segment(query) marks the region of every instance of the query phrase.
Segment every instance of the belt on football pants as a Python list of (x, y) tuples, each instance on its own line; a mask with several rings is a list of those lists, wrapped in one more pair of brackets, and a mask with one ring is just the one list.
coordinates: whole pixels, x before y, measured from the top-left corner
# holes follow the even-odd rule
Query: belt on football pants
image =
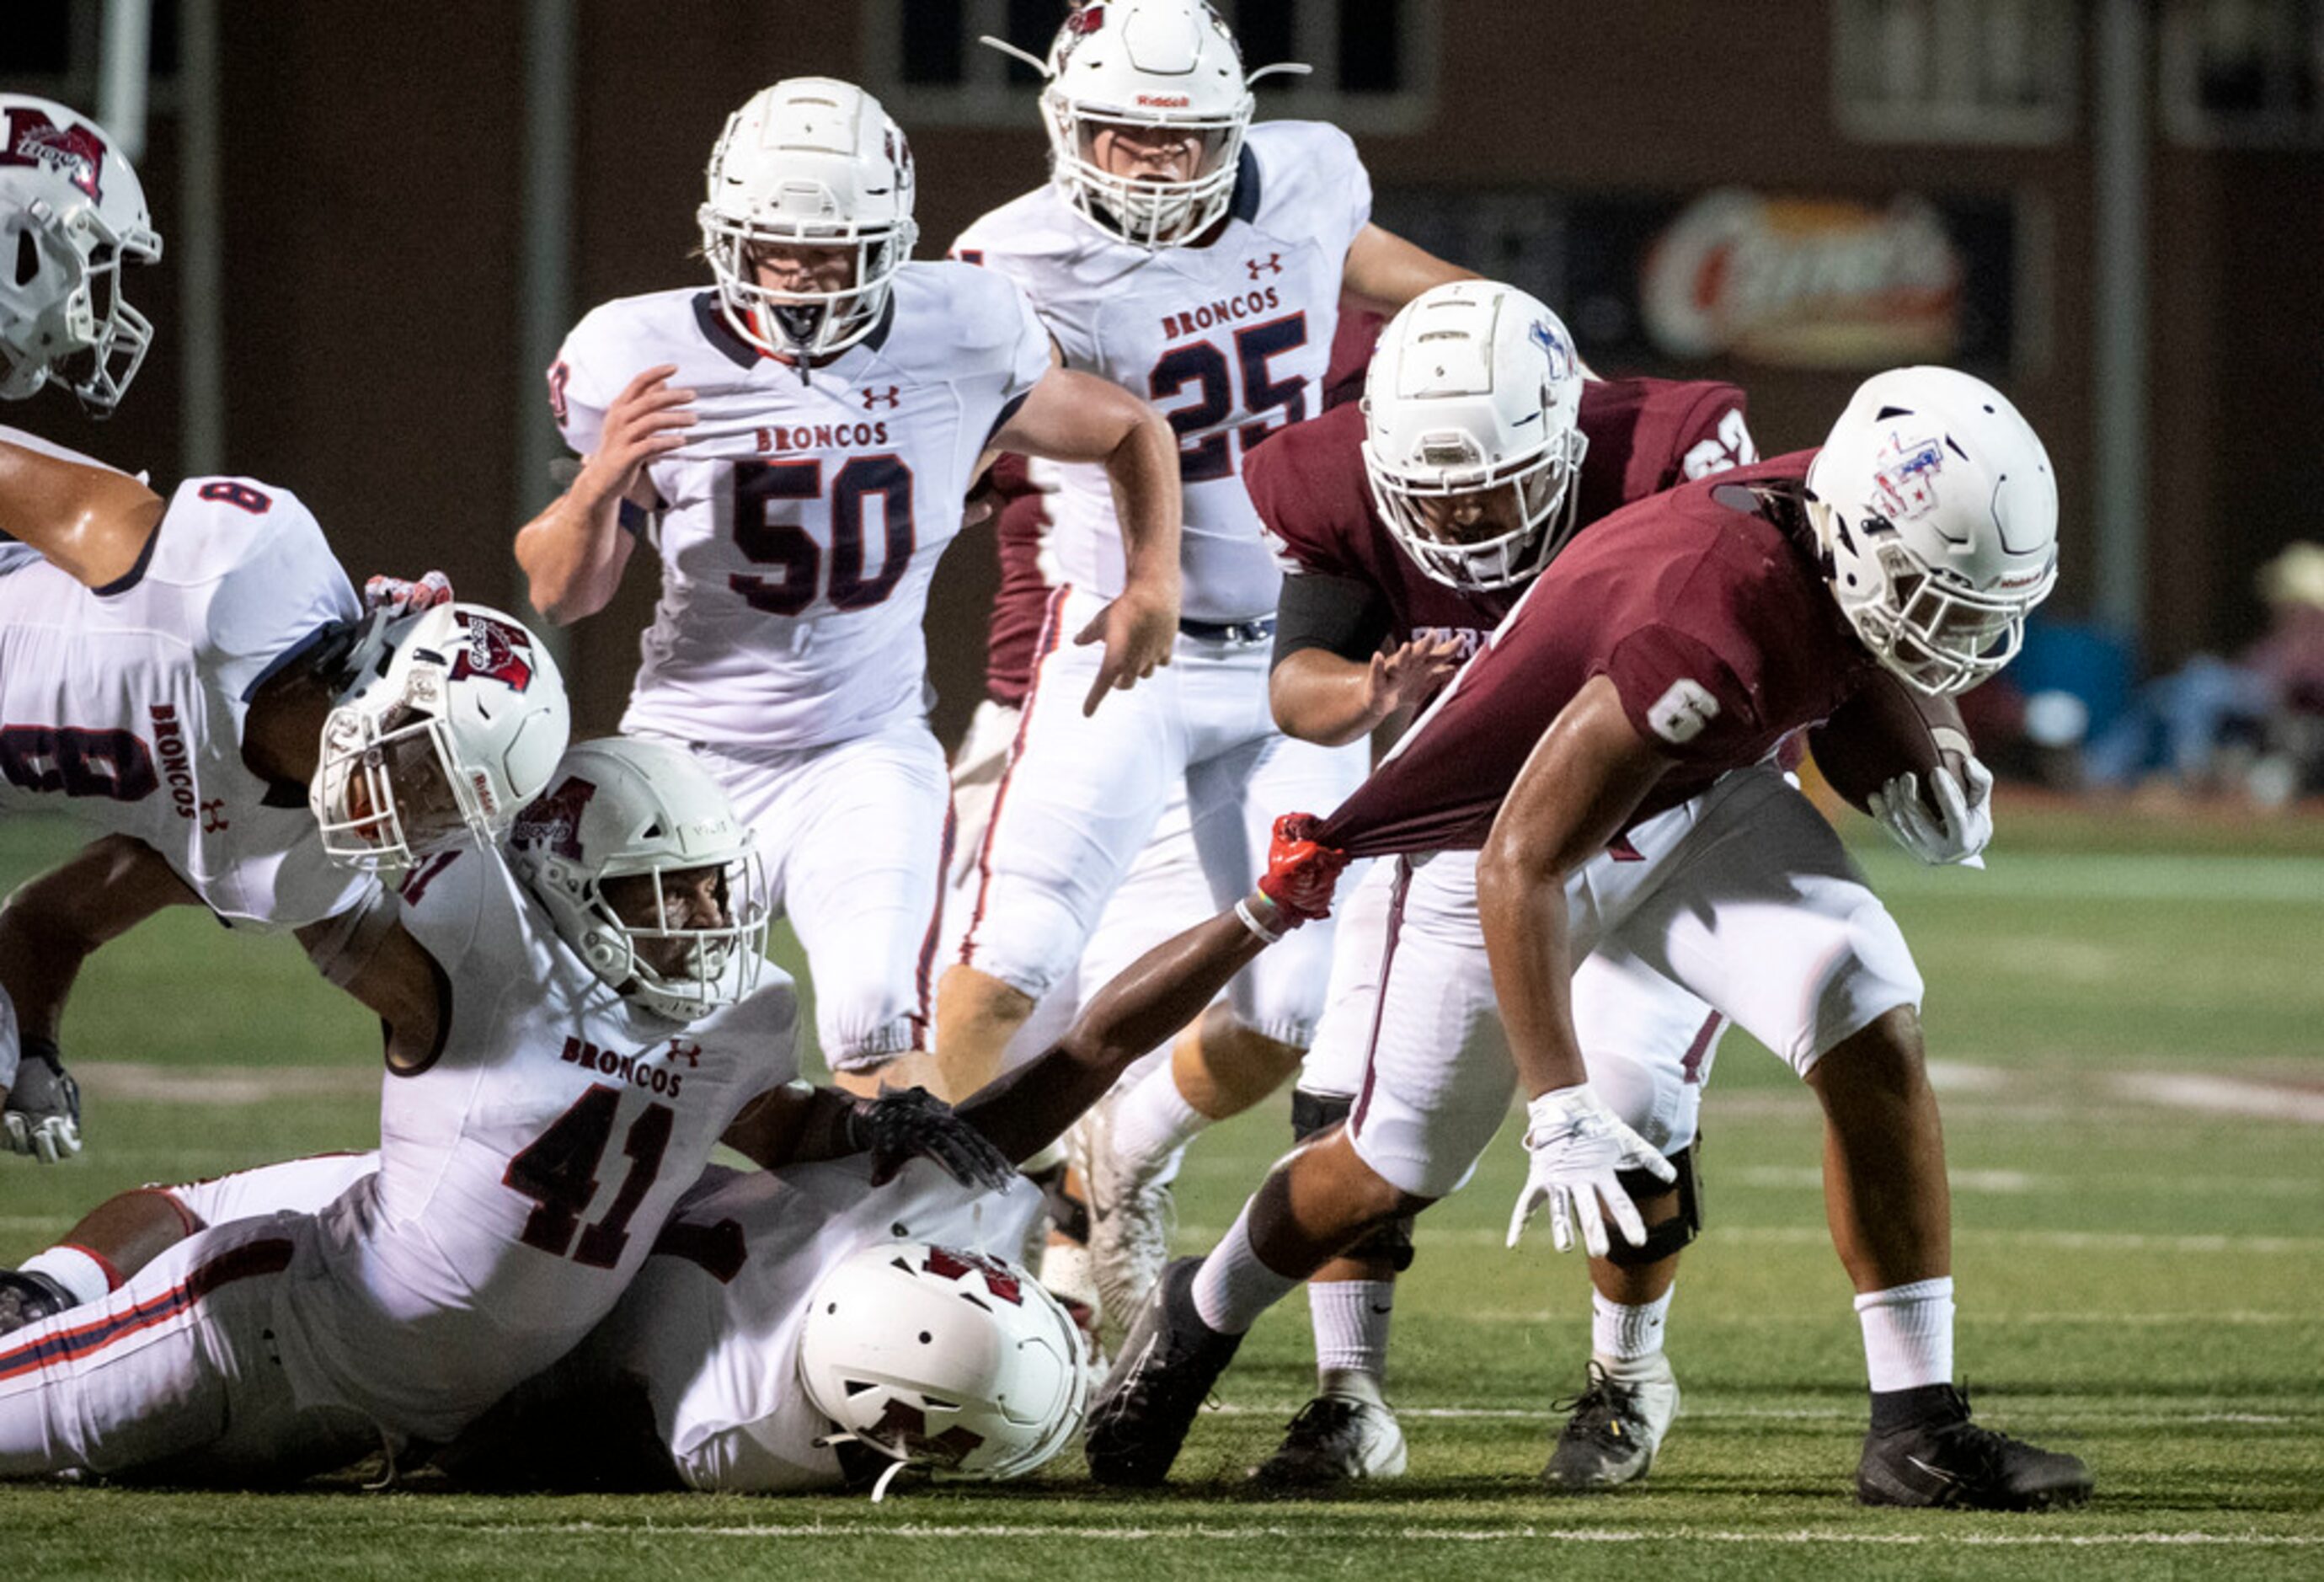
[(1221, 623), (1183, 618), (1177, 623), (1180, 634), (1196, 640), (1231, 645), (1248, 645), (1272, 642), (1277, 623), (1272, 615), (1242, 621)]

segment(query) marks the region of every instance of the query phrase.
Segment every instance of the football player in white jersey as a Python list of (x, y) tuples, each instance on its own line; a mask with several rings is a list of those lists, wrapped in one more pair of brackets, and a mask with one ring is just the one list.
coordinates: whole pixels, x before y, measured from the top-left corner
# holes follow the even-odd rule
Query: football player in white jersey
[(798, 930), (815, 984), (820, 1048), (842, 1078), (861, 1086), (928, 1078), (928, 1010), (948, 826), (945, 759), (927, 725), (922, 615), (935, 563), (958, 528), (969, 484), (1002, 449), (1092, 464), (1124, 499), (1130, 567), (1115, 599), (1076, 628), (1077, 642), (1100, 645), (1085, 707), (1167, 661), (1177, 616), (1179, 490), (1169, 429), (1149, 407), (1102, 381), (1051, 367), (1049, 336), (1007, 279), (952, 263), (911, 263), (913, 165), (903, 134), (868, 95), (829, 79), (793, 79), (761, 91), (732, 117), (713, 154), (701, 223), (716, 289), (671, 291), (606, 303), (575, 328), (550, 375), (551, 399), (567, 442), (588, 458), (571, 488), (517, 537), (535, 604), (562, 622), (591, 615), (612, 597), (647, 512), (659, 512), (663, 592), (622, 728), (689, 744), (758, 832), (776, 899)]
[[(462, 1478), (542, 1487), (687, 1487), (758, 1494), (837, 1488), (908, 1463), (957, 1476), (1010, 1476), (1039, 1466), (1067, 1442), (1086, 1393), (1081, 1335), (1037, 1282), (982, 1249), (1016, 1247), (1040, 1208), (1040, 1194), (1019, 1178), (991, 1197), (972, 1190), (979, 1156), (954, 1151), (964, 1139), (1022, 1159), (1043, 1148), (1153, 1043), (1184, 1022), (1277, 935), (1325, 912), (1342, 859), (1305, 840), (1278, 840), (1255, 893), (1151, 952), (1108, 985), (1052, 1049), (964, 1106), (950, 1129), (909, 1108), (881, 1148), (842, 1157), (808, 1106), (794, 1107), (788, 1126), (760, 1125), (749, 1152), (783, 1161), (765, 1171), (705, 1170), (656, 1237), (640, 1217), (633, 1248), (653, 1244), (635, 1282), (587, 1339), (461, 1438), (454, 1457)], [(382, 1195), (374, 1178), (397, 1144), (392, 1133), (384, 1154), (328, 1155), (112, 1198), (14, 1280), (88, 1265), (137, 1272), (162, 1255), (182, 1267), (184, 1237), (230, 1221), (280, 1225), (257, 1216), (310, 1213), (345, 1193)], [(39, 1354), (30, 1333), (0, 1345), (0, 1435), (5, 1432), (11, 1359)], [(560, 831), (575, 797), (564, 787), (541, 803), (540, 828)], [(104, 1332), (84, 1307), (60, 1322), (69, 1335)], [(897, 1168), (911, 1152), (936, 1153), (945, 1170)], [(6, 1281), (0, 1279), (0, 1333), (14, 1328)], [(706, 1041), (707, 1022), (685, 1035)]]
[[(1010, 276), (1030, 295), (1066, 360), (1162, 404), (1177, 437), (1185, 501), (1184, 609), (1173, 669), (1111, 709), (1084, 718), (1074, 707), (1091, 671), (1087, 654), (1046, 642), (978, 863), (981, 889), (959, 955), (940, 985), (938, 1045), (949, 1069), (986, 1074), (1034, 1006), (1065, 977), (1179, 784), (1215, 899), (1229, 898), (1279, 808), (1336, 803), (1364, 774), (1365, 751), (1290, 741), (1275, 730), (1267, 699), (1269, 644), (1281, 577), (1240, 479), (1244, 455), (1279, 428), (1319, 411), (1342, 295), (1389, 311), (1429, 286), (1466, 274), (1370, 223), (1370, 182), (1348, 137), (1318, 123), (1250, 124), (1254, 105), (1231, 33), (1200, 0), (1144, 0), (1075, 10), (1038, 68), (1052, 155), (1050, 182), (982, 217), (955, 241), (954, 254)], [(1267, 957), (1231, 990), (1231, 1012), (1205, 1020), (1206, 1068), (1246, 1079), (1250, 1091), (1212, 1096), (1230, 1114), (1287, 1078), (1312, 1035), (1331, 954), (1330, 930), (1315, 930)], [(1052, 622), (1070, 633), (1121, 585), (1124, 541), (1105, 482), (1088, 467), (1065, 467), (1043, 556), (1060, 590)], [(1158, 1228), (1155, 1193), (1107, 1195), (1102, 1163), (1089, 1184), (1106, 1230), (1136, 1218)], [(1111, 1234), (1095, 1237), (1101, 1290), (1109, 1281)]]
[(252, 1217), (191, 1235), (97, 1304), (18, 1330), (0, 1350), (0, 1476), (71, 1471), (234, 1483), (274, 1480), (452, 1437), (513, 1385), (565, 1354), (611, 1307), (643, 1262), (663, 1219), (721, 1137), (764, 1163), (871, 1150), (882, 1172), (932, 1152), (977, 1187), (1004, 1182), (1007, 1161), (924, 1092), (865, 1102), (796, 1085), (795, 995), (779, 973), (761, 985), (766, 913), (752, 839), (713, 780), (678, 748), (615, 739), (577, 745), (560, 761), (553, 788), (521, 814), (507, 847), (440, 852), (405, 877), (394, 920), (362, 969), (372, 997), (401, 1005), (388, 1034), (378, 1167), (317, 1213)]

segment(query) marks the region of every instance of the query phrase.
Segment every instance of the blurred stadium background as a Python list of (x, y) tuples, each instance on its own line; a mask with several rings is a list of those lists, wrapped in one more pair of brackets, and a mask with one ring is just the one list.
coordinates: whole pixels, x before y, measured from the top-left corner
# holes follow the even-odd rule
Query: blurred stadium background
[[(1304, 1392), (1297, 1305), (1263, 1326), (1229, 1414), (1197, 1429), (1191, 1490), (1158, 1508), (1096, 1502), (1070, 1473), (1027, 1489), (747, 1510), (731, 1502), (235, 1501), (0, 1492), (10, 1550), (39, 1573), (192, 1576), (669, 1568), (860, 1574), (867, 1566), (1307, 1575), (1608, 1561), (1676, 1576), (1798, 1572), (2314, 1576), (2324, 1540), (2324, 1177), (2314, 1143), (2324, 1115), (2324, 821), (2315, 805), (2261, 822), (2234, 778), (2217, 802), (2087, 802), (2005, 790), (1992, 873), (1929, 874), (1865, 850), (1924, 961), (1960, 1183), (1965, 1365), (2013, 1422), (2089, 1457), (2101, 1481), (2090, 1512), (2043, 1523), (1871, 1516), (1840, 1500), (1861, 1410), (1855, 1340), (1818, 1211), (1810, 1101), (1738, 1035), (1706, 1108), (1713, 1217), (1672, 1330), (1691, 1412), (1646, 1488), (1591, 1505), (1545, 1505), (1529, 1482), (1587, 1320), (1579, 1271), (1491, 1251), (1516, 1154), (1502, 1144), (1480, 1184), (1431, 1221), (1391, 1388), (1416, 1409), (1414, 1482), (1360, 1503), (1295, 1510), (1242, 1505), (1232, 1482)], [(1600, 370), (1733, 379), (1768, 454), (1814, 443), (1864, 371), (1910, 360), (1955, 362), (2006, 387), (2047, 439), (2061, 477), (2065, 576), (2014, 684), (2072, 698), (2094, 735), (2130, 708), (2139, 681), (2245, 650), (2285, 616), (2258, 579), (2324, 523), (2324, 0), (1226, 0), (1250, 62), (1313, 60), (1315, 78), (1261, 88), (1261, 115), (1331, 118), (1358, 136), (1388, 227), (1558, 305)], [(914, 138), (924, 257), (1043, 170), (1028, 73), (973, 42), (984, 32), (1040, 48), (1059, 0), (470, 0), (456, 6), (274, 0), (0, 0), (0, 84), (84, 106), (131, 140), (168, 253), (131, 288), (161, 331), (135, 398), (100, 429), (54, 400), (8, 418), (161, 478), (223, 468), (290, 485), (316, 508), (354, 573), (444, 566), (468, 597), (517, 602), (511, 532), (548, 497), (557, 446), (540, 375), (578, 312), (604, 298), (702, 280), (694, 220), (705, 157), (729, 109), (774, 78), (816, 71), (863, 82)], [(198, 920), (170, 919), (99, 959), (67, 1032), (93, 1097), (90, 1156), (57, 1171), (0, 1164), (0, 1261), (15, 1262), (106, 1189), (366, 1139), (372, 1035), (287, 952), (223, 951)], [(958, 728), (977, 694), (989, 546), (966, 536), (929, 617), (942, 728)], [(615, 611), (569, 634), (580, 727), (612, 727), (654, 589), (633, 574)], [(1273, 1109), (1195, 1151), (1185, 1214), (1190, 1243), (1221, 1226), (1281, 1136)], [(14, 883), (65, 849), (62, 826), (0, 830), (0, 881)], [(2078, 772), (2059, 730), (2005, 755), (2023, 774), (2071, 789)], [(2316, 745), (2277, 718), (2230, 743), (2230, 766)], [(778, 1531), (825, 1537), (767, 1553), (733, 1540)], [(2006, 742), (2024, 720), (2006, 697), (1982, 724)]]

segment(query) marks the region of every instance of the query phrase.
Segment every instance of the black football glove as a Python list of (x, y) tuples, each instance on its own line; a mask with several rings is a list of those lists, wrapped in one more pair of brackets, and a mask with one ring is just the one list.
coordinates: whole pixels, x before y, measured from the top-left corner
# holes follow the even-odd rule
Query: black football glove
[(1011, 1162), (988, 1138), (957, 1115), (951, 1106), (918, 1087), (882, 1092), (876, 1099), (858, 1100), (849, 1119), (849, 1136), (853, 1147), (872, 1156), (872, 1186), (885, 1185), (913, 1158), (928, 1158), (963, 1186), (997, 1191), (1009, 1184), (1016, 1172)]
[(62, 1068), (57, 1044), (42, 1036), (28, 1035), (23, 1038), (21, 1064), (0, 1115), (0, 1147), (52, 1164), (81, 1152), (79, 1126), (80, 1106), (77, 1081)]

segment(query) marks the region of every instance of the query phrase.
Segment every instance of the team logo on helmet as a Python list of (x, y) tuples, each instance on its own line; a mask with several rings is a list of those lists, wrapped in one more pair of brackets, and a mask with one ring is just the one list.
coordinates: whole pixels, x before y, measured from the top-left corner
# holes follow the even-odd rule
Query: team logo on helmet
[(1083, 5), (1070, 14), (1064, 23), (1065, 31), (1078, 40), (1095, 33), (1102, 30), (1105, 7), (1102, 4)]
[(1932, 481), (1942, 467), (1942, 445), (1936, 438), (1911, 442), (1902, 441), (1892, 430), (1879, 457), (1874, 477), (1889, 519), (1916, 518), (1934, 510), (1938, 503)]
[(1572, 349), (1548, 322), (1537, 319), (1529, 326), (1528, 339), (1542, 349), (1548, 366), (1549, 376), (1554, 381), (1562, 382), (1571, 376), (1572, 370)]
[(881, 1420), (863, 1437), (901, 1453), (905, 1458), (943, 1469), (957, 1468), (966, 1457), (984, 1443), (984, 1437), (957, 1424), (936, 1435), (928, 1435), (925, 1411), (891, 1399), (886, 1405)]
[(577, 833), (581, 819), (598, 789), (595, 783), (577, 776), (569, 776), (521, 810), (511, 828), (509, 842), (515, 848), (545, 847), (550, 854), (571, 861), (582, 861), (584, 856)]
[(521, 694), (528, 689), (533, 674), (530, 635), (518, 627), (484, 616), (461, 613), (457, 618), (466, 633), (466, 643), (454, 659), (450, 679), (456, 680), (473, 675), (495, 679)]
[(941, 1247), (930, 1247), (923, 1266), (926, 1271), (945, 1280), (960, 1281), (973, 1272), (981, 1273), (989, 1293), (995, 1299), (1021, 1307), (1023, 1296), (1019, 1275), (1007, 1265), (981, 1254)]
[(42, 167), (55, 171), (94, 201), (101, 200), (100, 178), (106, 148), (101, 138), (87, 124), (60, 128), (44, 113), (35, 109), (19, 108), (10, 113), (12, 136), (0, 149), (0, 164)]

